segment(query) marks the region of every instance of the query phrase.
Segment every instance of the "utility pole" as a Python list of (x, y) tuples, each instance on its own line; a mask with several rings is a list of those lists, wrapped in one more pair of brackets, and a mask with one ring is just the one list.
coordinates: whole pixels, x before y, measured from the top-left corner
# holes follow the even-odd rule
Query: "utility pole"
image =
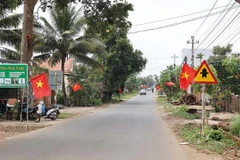
[(194, 36), (191, 36), (191, 41), (187, 41), (187, 44), (192, 44), (192, 55), (191, 59), (192, 63), (191, 66), (194, 70), (194, 44), (198, 44), (199, 43), (198, 39), (197, 41), (194, 41)]
[(174, 59), (174, 69), (176, 67), (176, 63), (175, 62), (176, 58), (177, 58), (179, 57), (174, 54), (175, 55), (170, 57)]

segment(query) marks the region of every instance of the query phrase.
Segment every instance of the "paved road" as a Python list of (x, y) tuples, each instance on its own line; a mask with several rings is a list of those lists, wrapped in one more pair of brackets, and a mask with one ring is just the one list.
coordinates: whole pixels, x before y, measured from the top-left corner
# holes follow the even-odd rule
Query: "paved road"
[(167, 128), (164, 122), (157, 113), (156, 104), (153, 94), (149, 91), (146, 96), (144, 95), (139, 95), (123, 103), (80, 118), (68, 121), (37, 131), (35, 131), (8, 139), (0, 141), (0, 160), (185, 160), (185, 154), (175, 138)]

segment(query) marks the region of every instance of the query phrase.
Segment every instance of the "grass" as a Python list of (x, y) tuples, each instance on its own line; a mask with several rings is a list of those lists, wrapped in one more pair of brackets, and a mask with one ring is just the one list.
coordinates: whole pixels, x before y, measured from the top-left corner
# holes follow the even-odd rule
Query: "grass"
[(58, 115), (58, 119), (67, 119), (72, 117), (76, 115), (75, 113), (68, 113), (62, 112)]
[(234, 135), (240, 137), (240, 115), (236, 115), (235, 118), (234, 116), (230, 123), (230, 132)]
[[(205, 132), (206, 133), (205, 136), (201, 136), (201, 129), (193, 125), (187, 125), (179, 127), (179, 135), (183, 138), (185, 142), (188, 142), (196, 148), (196, 149), (201, 150), (206, 150), (206, 149), (212, 152), (219, 153), (217, 154), (222, 154), (228, 150), (235, 149), (239, 149), (239, 148), (235, 142), (233, 142), (235, 141), (226, 137), (227, 136), (222, 136), (223, 137), (219, 140), (215, 140), (214, 138), (208, 138), (211, 137), (215, 137), (216, 131), (214, 132), (213, 133), (212, 129), (206, 129)], [(221, 130), (217, 130), (218, 132), (218, 136), (222, 131), (222, 134), (220, 135), (224, 135), (223, 131)]]
[(166, 112), (172, 112), (176, 110), (176, 107), (171, 104), (168, 102), (167, 103), (167, 98), (165, 97), (158, 97), (157, 100), (158, 108), (161, 109), (162, 109)]
[(113, 103), (117, 103), (123, 101), (123, 99), (126, 100), (130, 99), (138, 94), (138, 91), (134, 91), (134, 92), (125, 93), (120, 95), (121, 96), (112, 96), (112, 101)]

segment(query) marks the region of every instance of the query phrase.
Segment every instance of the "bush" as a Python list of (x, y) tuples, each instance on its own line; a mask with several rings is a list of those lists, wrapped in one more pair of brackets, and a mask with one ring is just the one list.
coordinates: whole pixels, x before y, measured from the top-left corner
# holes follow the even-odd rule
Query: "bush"
[(217, 105), (218, 104), (214, 104), (212, 105), (214, 109), (213, 111), (217, 113), (218, 112), (222, 112), (222, 108)]
[(101, 99), (101, 98), (97, 99), (94, 99), (92, 103), (93, 103), (94, 106), (99, 106), (103, 104), (102, 100)]
[(230, 132), (234, 135), (240, 137), (240, 115), (236, 115), (238, 116), (233, 117), (230, 123)]
[(209, 140), (210, 139), (219, 141), (223, 139), (224, 138), (225, 138), (224, 134), (222, 130), (215, 130), (211, 128), (212, 129), (209, 129), (205, 130), (206, 140)]

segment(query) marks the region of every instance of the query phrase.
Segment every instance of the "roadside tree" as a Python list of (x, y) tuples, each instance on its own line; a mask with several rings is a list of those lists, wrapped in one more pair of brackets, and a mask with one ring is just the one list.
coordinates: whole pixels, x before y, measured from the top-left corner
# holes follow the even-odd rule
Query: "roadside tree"
[[(82, 35), (84, 32), (84, 17), (81, 17), (81, 8), (77, 10), (74, 6), (68, 5), (63, 7), (55, 6), (51, 9), (50, 14), (52, 22), (43, 17), (40, 18), (43, 25), (41, 27), (39, 33), (40, 42), (33, 48), (37, 52), (42, 54), (34, 58), (44, 61), (48, 59), (48, 63), (53, 66), (61, 61), (61, 70), (64, 71), (65, 62), (67, 58), (72, 57), (82, 63), (90, 65), (96, 68), (102, 69), (102, 65), (96, 61), (96, 60), (89, 56), (89, 54), (97, 54), (95, 53), (103, 54), (105, 51), (103, 43), (98, 39), (92, 35)], [(66, 91), (64, 77), (63, 79), (63, 89), (62, 87), (64, 99), (66, 105)]]

